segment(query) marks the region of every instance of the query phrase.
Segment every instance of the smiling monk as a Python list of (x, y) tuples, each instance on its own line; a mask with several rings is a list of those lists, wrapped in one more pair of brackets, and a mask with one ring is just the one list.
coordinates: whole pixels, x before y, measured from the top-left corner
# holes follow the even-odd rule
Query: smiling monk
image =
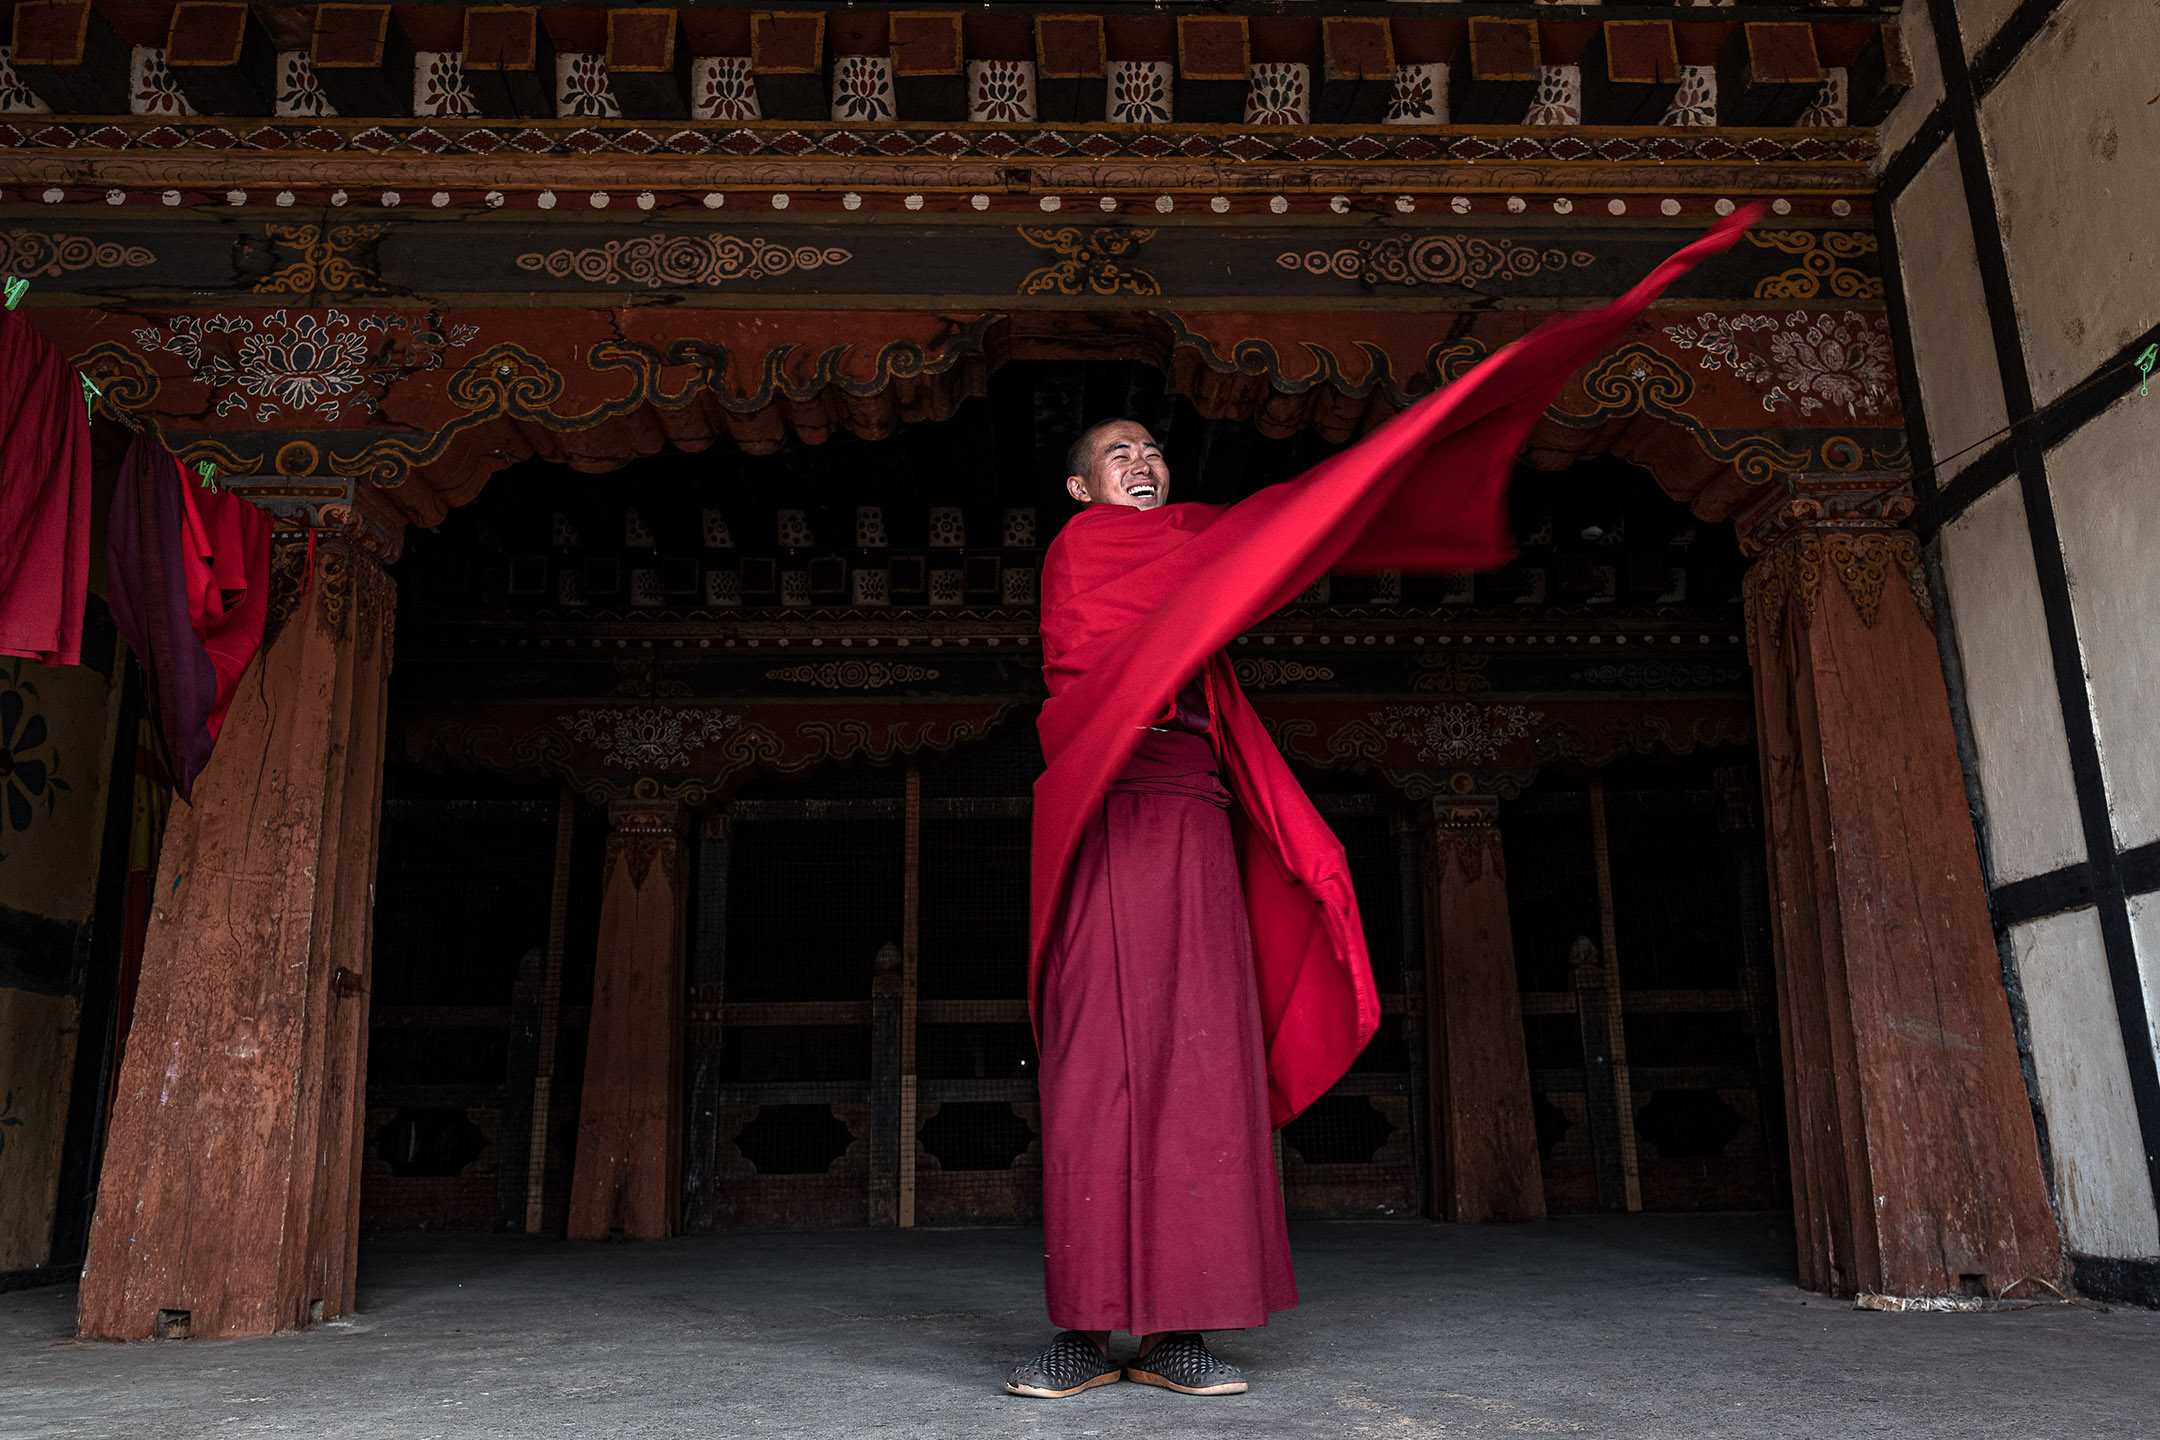
[[(1048, 767), (1037, 783), (1033, 823), (1030, 995), (1040, 1044), (1046, 1289), (1056, 1340), (1006, 1381), (1014, 1394), (1061, 1398), (1123, 1377), (1194, 1395), (1242, 1393), (1244, 1373), (1211, 1354), (1200, 1332), (1255, 1327), (1297, 1300), (1270, 1134), (1334, 1085), (1376, 1031), (1380, 1013), (1343, 849), (1292, 775), (1238, 685), (1224, 646), (1329, 570), (1484, 570), (1509, 557), (1504, 489), (1531, 428), (1572, 373), (1606, 350), (1649, 303), (1696, 260), (1730, 247), (1755, 211), (1724, 221), (1605, 310), (1561, 318), (1502, 351), (1308, 474), (1229, 507), (1170, 503), (1171, 476), (1153, 435), (1130, 419), (1096, 424), (1071, 447), (1067, 490), (1084, 508), (1053, 541), (1044, 565), (1042, 633), (1048, 700), (1038, 722)], [(1124, 1365), (1108, 1357), (1111, 1332), (1138, 1335), (1139, 1356)]]

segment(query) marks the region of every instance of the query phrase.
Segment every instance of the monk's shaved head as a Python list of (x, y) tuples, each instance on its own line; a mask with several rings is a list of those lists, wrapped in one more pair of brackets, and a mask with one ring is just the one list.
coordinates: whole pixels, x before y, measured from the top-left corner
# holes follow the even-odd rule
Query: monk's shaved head
[(1082, 504), (1109, 504), (1145, 509), (1166, 503), (1170, 479), (1160, 446), (1146, 427), (1128, 418), (1100, 422), (1083, 431), (1067, 452), (1068, 493)]
[(1068, 475), (1089, 476), (1092, 469), (1096, 442), (1104, 431), (1123, 422), (1113, 419), (1098, 422), (1082, 431), (1067, 449), (1066, 466)]

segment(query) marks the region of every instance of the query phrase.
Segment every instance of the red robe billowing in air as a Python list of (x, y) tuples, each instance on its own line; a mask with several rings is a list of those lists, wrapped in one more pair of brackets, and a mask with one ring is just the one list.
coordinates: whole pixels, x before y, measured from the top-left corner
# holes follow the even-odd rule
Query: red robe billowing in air
[(1296, 1301), (1268, 1130), (1296, 1116), (1339, 1079), (1378, 1029), (1379, 1009), (1345, 856), (1239, 689), (1223, 646), (1329, 571), (1490, 569), (1511, 555), (1504, 491), (1531, 428), (1571, 374), (1604, 352), (1670, 283), (1700, 259), (1731, 247), (1756, 210), (1724, 220), (1611, 305), (1544, 325), (1307, 474), (1232, 505), (1090, 506), (1066, 525), (1045, 556), (1042, 630), (1048, 699), (1038, 723), (1048, 767), (1036, 783), (1033, 819), (1030, 998), (1041, 1048), (1046, 1279), (1052, 1321), (1064, 1328), (1146, 1332), (1250, 1327)]

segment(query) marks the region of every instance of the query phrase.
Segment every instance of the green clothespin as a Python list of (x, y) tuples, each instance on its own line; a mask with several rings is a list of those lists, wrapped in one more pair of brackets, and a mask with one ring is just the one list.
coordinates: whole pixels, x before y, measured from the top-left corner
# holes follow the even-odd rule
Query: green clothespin
[(195, 468), (204, 487), (215, 491), (217, 488), (214, 481), (217, 469), (215, 463), (205, 460), (196, 463)]
[(80, 376), (87, 413), (94, 417), (97, 401), (102, 395), (100, 388), (86, 375)]
[(2139, 392), (2141, 397), (2149, 395), (2149, 383), (2156, 365), (2160, 363), (2160, 343), (2148, 345), (2133, 362), (2143, 375)]
[(4, 289), (5, 309), (11, 311), (16, 308), (23, 295), (28, 291), (30, 281), (11, 276), (5, 277), (4, 284), (0, 284), (0, 289)]

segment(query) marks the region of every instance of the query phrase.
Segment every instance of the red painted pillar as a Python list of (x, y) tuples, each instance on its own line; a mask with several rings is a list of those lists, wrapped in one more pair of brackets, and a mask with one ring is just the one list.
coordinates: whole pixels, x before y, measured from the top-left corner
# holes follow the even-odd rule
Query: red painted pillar
[(129, 1045), (121, 1068), (80, 1294), (80, 1333), (97, 1338), (260, 1335), (340, 1314), (352, 1307), (376, 851), (394, 592), (380, 561), (394, 555), (395, 534), (369, 528), (368, 545), (326, 533), (315, 556), (311, 591), (300, 596), (301, 546), (277, 547), (270, 642), (242, 683), (192, 805), (174, 804), (153, 895)]
[(1821, 520), (1854, 485), (1842, 483), (1827, 497), (1786, 497), (1747, 541), (1762, 554), (1747, 577), (1746, 596), (1766, 803), (1766, 828), (1801, 1282), (1829, 1293), (1948, 1294), (1983, 1285), (1991, 1295), (2031, 1278), (2061, 1281), (2061, 1254), (2002, 982), (1915, 537), (1882, 519)]
[(675, 801), (612, 804), (592, 1008), (568, 1221), (569, 1238), (658, 1238), (678, 1233), (680, 1215), (684, 996), (685, 872), (681, 807)]
[(1425, 877), (1428, 940), (1426, 966), (1428, 1065), (1433, 1136), (1431, 1194), (1438, 1217), (1451, 1221), (1540, 1220), (1546, 1216), (1500, 834), (1496, 826), (1496, 802), (1489, 797), (1459, 796), (1433, 801), (1428, 818)]

